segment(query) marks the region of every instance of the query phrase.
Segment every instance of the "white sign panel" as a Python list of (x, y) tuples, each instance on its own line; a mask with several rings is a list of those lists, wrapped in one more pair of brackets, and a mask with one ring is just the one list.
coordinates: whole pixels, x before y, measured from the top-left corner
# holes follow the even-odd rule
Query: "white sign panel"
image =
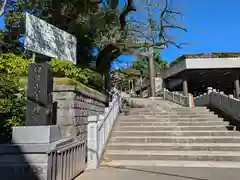
[(162, 84), (163, 82), (161, 77), (155, 77), (155, 90), (156, 92), (162, 90)]
[(61, 60), (65, 60), (70, 61), (74, 64), (76, 64), (76, 48), (77, 42), (76, 37), (40, 19), (34, 16), (27, 13), (26, 14), (26, 29), (24, 45), (25, 48), (31, 51), (38, 53)]

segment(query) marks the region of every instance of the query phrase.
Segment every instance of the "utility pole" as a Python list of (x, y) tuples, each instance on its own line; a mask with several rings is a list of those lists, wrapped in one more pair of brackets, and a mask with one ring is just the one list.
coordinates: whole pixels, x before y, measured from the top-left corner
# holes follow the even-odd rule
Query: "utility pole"
[(141, 73), (140, 80), (140, 87), (141, 85), (140, 89), (141, 87), (140, 92), (140, 97), (144, 98), (143, 97), (143, 88), (142, 90), (143, 86), (142, 88), (143, 82), (143, 78), (142, 80), (143, 75), (143, 71), (141, 69), (140, 72)]
[[(155, 74), (154, 70), (155, 72), (154, 62), (153, 51), (153, 47), (149, 47), (148, 52), (148, 63), (149, 77), (150, 93), (150, 97), (154, 97), (156, 96), (155, 89)], [(149, 29), (151, 38), (154, 44), (154, 37), (153, 33), (154, 29), (153, 28), (153, 24), (151, 15), (150, 8), (150, 4), (149, 0), (147, 0), (147, 9), (148, 13)]]
[(156, 96), (155, 89), (155, 82), (154, 77), (155, 79), (154, 65), (153, 52), (153, 48), (151, 47), (150, 46), (149, 51), (148, 64), (149, 76), (150, 92), (150, 97), (154, 97)]

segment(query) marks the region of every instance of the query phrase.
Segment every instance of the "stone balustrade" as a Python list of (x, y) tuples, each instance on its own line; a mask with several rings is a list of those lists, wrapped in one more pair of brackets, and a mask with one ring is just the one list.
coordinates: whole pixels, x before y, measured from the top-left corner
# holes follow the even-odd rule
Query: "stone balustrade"
[(88, 149), (88, 159), (87, 168), (90, 169), (95, 169), (98, 167), (108, 141), (113, 126), (117, 118), (121, 105), (121, 97), (117, 94), (115, 94), (112, 101), (102, 114), (98, 115), (92, 115), (88, 117), (88, 141), (87, 145)]
[(239, 112), (240, 106), (240, 100), (233, 97), (233, 95), (227, 95), (223, 93), (225, 92), (217, 91), (217, 90), (210, 87), (209, 86), (207, 93), (205, 93), (202, 95), (195, 97), (194, 99), (196, 106), (206, 106), (217, 109), (230, 116), (235, 119), (240, 120), (240, 110)]
[(194, 104), (192, 95), (191, 94), (187, 94), (189, 95), (187, 96), (178, 92), (171, 92), (168, 90), (164, 88), (163, 91), (163, 96), (165, 100), (168, 100), (183, 106), (189, 107), (193, 107)]

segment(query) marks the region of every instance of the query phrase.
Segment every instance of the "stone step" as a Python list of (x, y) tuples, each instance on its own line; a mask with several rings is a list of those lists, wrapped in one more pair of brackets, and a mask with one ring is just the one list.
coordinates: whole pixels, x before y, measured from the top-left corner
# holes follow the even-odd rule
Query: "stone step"
[(135, 116), (137, 117), (129, 116), (119, 116), (118, 119), (121, 122), (147, 122), (152, 121), (150, 122), (156, 121), (154, 122), (164, 121), (162, 122), (171, 121), (223, 121), (223, 118), (213, 117), (200, 117), (196, 118), (182, 117), (160, 117), (162, 118), (151, 117), (145, 116), (147, 117), (139, 117)]
[(166, 122), (166, 121), (155, 122), (157, 121), (149, 122), (150, 121), (142, 122), (119, 122), (118, 125), (122, 127), (126, 126), (129, 127), (138, 125), (139, 126), (158, 126), (156, 125), (163, 126), (205, 126), (207, 125), (212, 126), (225, 125), (229, 125), (229, 122), (227, 122), (216, 120), (218, 121), (201, 121), (203, 122), (195, 121), (176, 121), (178, 122), (170, 121)]
[(137, 118), (141, 119), (142, 118), (212, 118), (216, 117), (214, 118), (219, 117), (215, 114), (207, 114), (191, 115), (186, 114), (182, 115), (177, 115), (179, 114), (174, 115), (168, 114), (170, 115), (133, 115), (119, 116), (122, 117), (126, 117)]
[(187, 113), (194, 113), (192, 112), (197, 113), (202, 113), (200, 112), (207, 113), (211, 113), (209, 112), (214, 113), (208, 109), (199, 110), (193, 109), (177, 109), (173, 108), (169, 109), (164, 109), (163, 107), (164, 110), (168, 110), (170, 112)]
[(161, 144), (162, 143), (240, 143), (240, 136), (165, 136), (161, 137), (155, 136), (150, 136), (146, 135), (148, 136), (120, 136), (112, 137), (112, 140), (111, 138), (110, 142), (115, 143), (147, 143), (145, 142), (157, 143)]
[(240, 152), (230, 151), (141, 151), (129, 150), (131, 151), (125, 150), (107, 150), (104, 157), (110, 160), (162, 160), (178, 160), (183, 161), (181, 160), (188, 161), (231, 161), (240, 162)]
[(115, 129), (112, 133), (112, 135), (113, 137), (118, 136), (240, 136), (240, 132), (234, 131), (212, 131), (214, 130), (208, 131), (115, 131)]
[(240, 162), (218, 161), (182, 161), (176, 160), (178, 161), (170, 160), (172, 161), (156, 160), (107, 160), (103, 160), (101, 164), (101, 165), (105, 166), (104, 165), (116, 167), (127, 167), (131, 166), (136, 167), (132, 169), (138, 169), (136, 168), (142, 166), (147, 167), (183, 167), (202, 168), (240, 168)]
[(130, 127), (124, 126), (119, 126), (114, 129), (114, 130), (125, 131), (182, 131), (189, 130), (196, 131), (200, 131), (221, 130), (234, 130), (234, 126), (229, 125), (229, 126), (220, 125), (214, 126), (161, 126), (158, 125), (154, 126), (128, 126)]
[(139, 123), (137, 124), (146, 123), (182, 123), (191, 121), (193, 122), (200, 123), (204, 122), (202, 123), (210, 123), (215, 122), (213, 123), (229, 122), (227, 121), (222, 120), (224, 119), (219, 118), (215, 118), (195, 119), (184, 118), (172, 119), (166, 118), (162, 118), (160, 119), (118, 119), (117, 123), (119, 124), (122, 123)]
[(114, 143), (112, 142), (108, 144), (107, 150), (140, 150), (145, 151), (143, 150), (150, 151), (240, 151), (240, 143), (154, 143), (150, 142), (142, 143)]
[(156, 116), (154, 115), (161, 116), (169, 116), (167, 115), (176, 116), (183, 116), (187, 115), (191, 116), (190, 115), (194, 116), (195, 114), (195, 116), (200, 115), (214, 115), (214, 113), (210, 112), (173, 112), (165, 111), (167, 112), (160, 111), (158, 112), (130, 112), (131, 115), (135, 115), (144, 116), (149, 115)]
[(206, 107), (197, 107), (193, 108), (185, 107), (173, 107), (172, 109), (176, 111), (183, 111), (181, 110), (186, 111), (196, 111), (201, 110), (199, 111), (204, 110), (208, 110), (208, 108)]
[(160, 106), (153, 108), (155, 107), (147, 108), (131, 108), (131, 111), (134, 112), (143, 112), (156, 111), (154, 112), (161, 110), (159, 111), (163, 110), (167, 110), (177, 112), (210, 112), (210, 110), (206, 108), (201, 109), (197, 108), (183, 108), (179, 107), (181, 108), (171, 107), (173, 108), (166, 106), (162, 105), (162, 107), (160, 104)]

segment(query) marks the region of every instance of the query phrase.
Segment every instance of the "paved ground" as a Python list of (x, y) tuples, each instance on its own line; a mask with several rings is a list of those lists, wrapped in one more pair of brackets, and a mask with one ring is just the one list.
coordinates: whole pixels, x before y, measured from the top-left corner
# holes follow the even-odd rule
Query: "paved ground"
[(86, 172), (79, 176), (76, 180), (114, 180), (239, 180), (240, 178), (239, 169), (215, 168), (199, 168), (167, 167), (103, 167), (103, 166), (98, 169)]

